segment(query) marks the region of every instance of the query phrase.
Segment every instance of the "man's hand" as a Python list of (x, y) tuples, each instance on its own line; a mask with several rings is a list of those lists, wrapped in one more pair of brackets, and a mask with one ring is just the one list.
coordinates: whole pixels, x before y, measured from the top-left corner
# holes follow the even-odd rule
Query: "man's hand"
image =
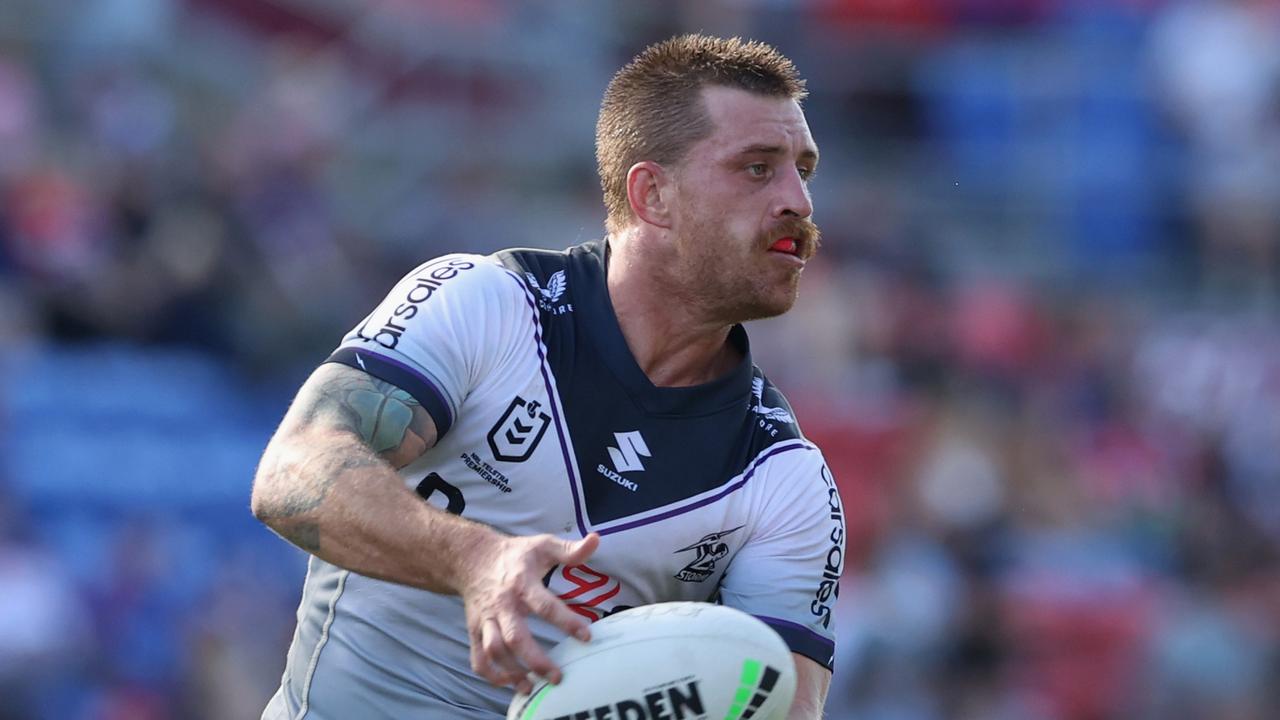
[(549, 535), (503, 537), (497, 543), (478, 552), (458, 590), (464, 600), (470, 641), (472, 670), (494, 685), (513, 685), (517, 691), (527, 693), (532, 689), (526, 673), (531, 671), (555, 684), (561, 682), (561, 673), (531, 634), (527, 621), (528, 615), (537, 615), (585, 643), (591, 637), (585, 618), (574, 613), (542, 584), (542, 579), (554, 566), (583, 564), (599, 546), (599, 536), (593, 533), (578, 541), (565, 541)]
[(587, 623), (544, 587), (541, 580), (554, 565), (580, 565), (597, 549), (600, 537), (594, 533), (574, 543), (547, 535), (511, 537), (479, 523), (445, 513), (421, 501), (394, 471), (420, 458), (437, 440), (436, 426), (428, 414), (406, 391), (355, 369), (331, 363), (318, 367), (302, 388), (264, 454), (254, 483), (253, 512), (268, 526), (303, 549), (331, 563), (373, 577), (440, 593), (458, 593), (465, 601), (473, 669), (489, 682), (529, 690), (526, 669), (557, 683), (562, 675), (528, 631), (527, 616), (536, 615), (585, 642), (589, 637)]

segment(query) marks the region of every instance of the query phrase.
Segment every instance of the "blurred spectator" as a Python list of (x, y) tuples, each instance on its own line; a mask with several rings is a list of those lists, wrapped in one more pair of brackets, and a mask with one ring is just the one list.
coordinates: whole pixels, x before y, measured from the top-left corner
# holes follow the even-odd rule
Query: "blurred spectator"
[(26, 527), (27, 522), (4, 488), (0, 485), (0, 587), (4, 587), (4, 602), (0, 604), (0, 698), (0, 718), (19, 720), (32, 717), (55, 716), (59, 714), (59, 692), (67, 689), (59, 686), (69, 668), (79, 668), (91, 646), (91, 626), (82, 598), (73, 586), (58, 557), (35, 541)]
[(1280, 110), (1280, 7), (1266, 0), (1187, 0), (1170, 4), (1153, 28), (1151, 50), (1159, 91), (1170, 115), (1189, 143), (1189, 200), (1195, 212), (1206, 289), (1215, 295), (1274, 305), (1280, 270)]

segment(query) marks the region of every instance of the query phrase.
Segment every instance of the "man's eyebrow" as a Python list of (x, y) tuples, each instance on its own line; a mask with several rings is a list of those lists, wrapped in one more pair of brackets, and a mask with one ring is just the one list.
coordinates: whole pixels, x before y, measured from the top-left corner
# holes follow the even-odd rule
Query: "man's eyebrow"
[[(781, 145), (753, 144), (740, 149), (738, 155), (780, 155), (786, 152), (785, 148)], [(816, 163), (819, 156), (817, 150), (810, 148), (805, 148), (799, 155), (799, 159)]]

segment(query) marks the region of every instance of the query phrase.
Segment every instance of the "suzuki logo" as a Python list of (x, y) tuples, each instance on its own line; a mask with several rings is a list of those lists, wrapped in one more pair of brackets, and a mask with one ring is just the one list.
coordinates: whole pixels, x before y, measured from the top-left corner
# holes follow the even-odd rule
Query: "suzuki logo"
[(623, 433), (614, 433), (619, 447), (607, 447), (608, 451), (615, 468), (619, 472), (643, 471), (644, 467), (641, 461), (641, 457), (651, 457), (651, 453), (639, 431), (632, 431)]

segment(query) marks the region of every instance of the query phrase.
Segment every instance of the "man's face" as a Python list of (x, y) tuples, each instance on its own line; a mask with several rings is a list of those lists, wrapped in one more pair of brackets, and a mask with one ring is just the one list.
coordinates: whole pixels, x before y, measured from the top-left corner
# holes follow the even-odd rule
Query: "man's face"
[(810, 220), (812, 206), (807, 183), (818, 162), (817, 150), (798, 102), (787, 98), (769, 97), (720, 86), (703, 88), (704, 105), (714, 128), (710, 136), (694, 145), (672, 172), (677, 192), (671, 208), (675, 256), (672, 269), (687, 297), (719, 320), (733, 323), (785, 313), (795, 303), (802, 266), (818, 249), (818, 230)]

